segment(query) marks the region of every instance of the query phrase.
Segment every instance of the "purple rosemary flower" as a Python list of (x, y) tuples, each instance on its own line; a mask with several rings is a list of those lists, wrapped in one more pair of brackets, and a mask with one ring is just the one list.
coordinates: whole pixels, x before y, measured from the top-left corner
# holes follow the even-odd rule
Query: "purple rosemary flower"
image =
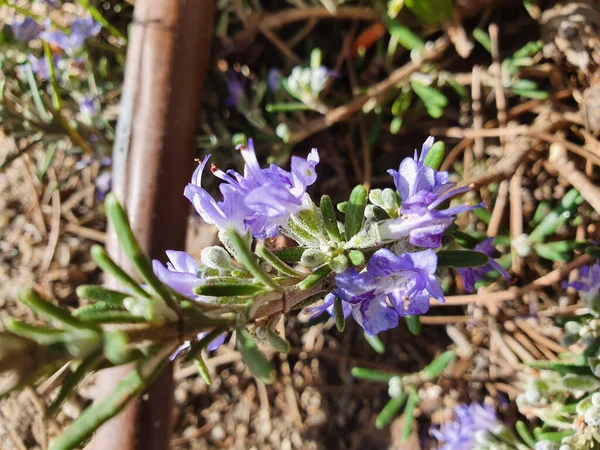
[(193, 291), (195, 287), (199, 285), (201, 281), (198, 277), (198, 273), (199, 269), (198, 265), (192, 256), (185, 252), (170, 250), (166, 252), (169, 261), (165, 267), (162, 263), (157, 260), (153, 260), (153, 269), (158, 278), (164, 283), (185, 296), (192, 298), (196, 296)]
[(112, 187), (112, 176), (111, 171), (106, 171), (102, 172), (95, 180), (96, 192), (96, 197), (99, 201), (103, 201), (108, 193)]
[(389, 168), (388, 173), (393, 177), (394, 183), (403, 202), (421, 191), (438, 194), (443, 192), (454, 185), (449, 180), (448, 172), (443, 171), (439, 172), (430, 167), (424, 165), (425, 159), (434, 142), (434, 138), (430, 136), (423, 144), (420, 157), (415, 149), (414, 158), (405, 158), (401, 163), (398, 171)]
[(398, 255), (387, 249), (379, 249), (371, 258), (367, 266), (367, 272), (376, 278), (377, 291), (382, 295), (387, 296), (388, 300), (400, 316), (423, 314), (429, 310), (431, 296), (441, 303), (444, 303), (444, 295), (439, 281), (435, 275), (437, 267), (437, 254), (432, 250)]
[(41, 2), (50, 6), (54, 8), (56, 8), (59, 6), (60, 6), (59, 0), (41, 0)]
[(402, 201), (399, 218), (381, 222), (378, 228), (380, 237), (384, 241), (397, 240), (404, 237), (409, 237), (410, 244), (421, 247), (436, 248), (440, 246), (444, 231), (455, 219), (457, 214), (483, 206), (483, 203), (476, 205), (464, 204), (442, 210), (435, 209), (451, 197), (471, 190), (471, 187), (452, 188), (454, 184), (449, 182), (447, 172), (439, 172), (424, 165), (425, 159), (434, 141), (430, 136), (423, 145), (421, 154), (417, 159), (417, 151), (414, 158), (405, 158), (400, 165), (399, 171), (389, 170)]
[(79, 99), (78, 104), (80, 113), (85, 117), (91, 118), (97, 115), (99, 110), (97, 101), (96, 97), (92, 96), (83, 96)]
[(600, 294), (600, 262), (596, 262), (595, 264), (582, 267), (579, 272), (579, 280), (568, 283), (565, 283), (565, 287), (571, 287), (580, 292), (583, 300), (589, 302), (596, 299)]
[(281, 85), (282, 74), (280, 70), (276, 68), (271, 68), (268, 73), (267, 78), (267, 83), (268, 87), (271, 91), (275, 91), (279, 89)]
[(493, 245), (494, 237), (489, 237), (476, 245), (473, 249), (489, 256), (490, 258), (487, 264), (483, 266), (470, 268), (461, 268), (457, 269), (458, 272), (463, 279), (465, 291), (470, 292), (475, 292), (475, 282), (483, 279), (486, 274), (493, 270), (497, 270), (507, 281), (510, 281), (510, 276), (498, 262), (491, 258), (494, 254), (496, 250)]
[(375, 277), (365, 272), (359, 274), (355, 269), (347, 269), (346, 271), (336, 275), (335, 279), (337, 288), (332, 293), (327, 295), (322, 304), (307, 308), (306, 313), (311, 314), (313, 319), (326, 311), (333, 317), (333, 305), (335, 297), (339, 297), (342, 301), (343, 312), (346, 318), (351, 314), (356, 321), (371, 337), (383, 331), (394, 328), (398, 325), (398, 314), (387, 303), (384, 295), (376, 292)]
[[(194, 299), (200, 299), (192, 290), (202, 282), (198, 277), (199, 267), (193, 257), (186, 252), (170, 250), (166, 252), (169, 261), (166, 267), (157, 260), (153, 260), (153, 269), (158, 278), (163, 282), (181, 294)], [(214, 351), (224, 343), (225, 338), (225, 334), (223, 333), (210, 342), (207, 346), (208, 350)], [(171, 356), (171, 361), (175, 359), (180, 352), (190, 347), (190, 342), (186, 340)], [(206, 332), (198, 334), (197, 338), (202, 339), (207, 333)]]
[[(50, 67), (45, 57), (38, 58), (30, 54), (28, 58), (29, 63), (34, 74), (35, 74), (40, 78), (44, 80), (49, 80), (51, 76)], [(58, 54), (52, 57), (53, 62), (56, 76), (60, 78), (59, 74), (56, 74), (59, 65), (62, 61), (62, 59)]]
[(296, 213), (305, 208), (310, 200), (306, 195), (306, 188), (315, 182), (317, 177), (315, 168), (319, 161), (318, 153), (314, 148), (306, 159), (294, 155), (291, 159), (291, 173), (272, 164), (268, 169), (260, 169), (251, 139), (246, 146), (238, 146), (245, 162), (244, 176), (231, 169), (225, 173), (213, 166), (211, 170), (213, 174), (224, 181), (219, 188), (224, 199), (220, 202), (215, 201), (201, 185), (201, 177), (208, 160), (208, 156), (203, 160), (192, 176), (192, 182), (187, 185), (184, 194), (193, 204), (198, 212), (205, 221), (222, 229), (233, 227), (241, 233), (248, 231), (256, 238), (272, 238), (279, 234), (278, 226), (284, 223), (290, 215)]
[(493, 408), (488, 405), (482, 405), (477, 403), (473, 403), (469, 405), (464, 404), (456, 406), (454, 410), (454, 421), (450, 423), (442, 425), (439, 429), (432, 428), (432, 435), (439, 441), (441, 445), (437, 450), (473, 450), (476, 446), (475, 433), (482, 431), (491, 431), (500, 423)]
[(85, 40), (98, 34), (101, 30), (102, 26), (92, 18), (79, 18), (74, 20), (70, 25), (70, 34), (58, 30), (50, 31), (50, 21), (46, 21), (46, 30), (39, 35), (49, 43), (55, 45), (68, 53), (74, 52), (81, 48), (84, 44)]
[(27, 42), (38, 37), (42, 30), (42, 26), (33, 19), (29, 17), (25, 17), (22, 21), (15, 20), (11, 23), (11, 27), (13, 35), (15, 39), (21, 42)]
[(244, 91), (247, 79), (247, 78), (240, 73), (234, 71), (229, 69), (226, 76), (227, 80), (228, 96), (225, 100), (225, 105), (228, 107), (234, 107), (238, 105), (245, 97), (245, 91)]

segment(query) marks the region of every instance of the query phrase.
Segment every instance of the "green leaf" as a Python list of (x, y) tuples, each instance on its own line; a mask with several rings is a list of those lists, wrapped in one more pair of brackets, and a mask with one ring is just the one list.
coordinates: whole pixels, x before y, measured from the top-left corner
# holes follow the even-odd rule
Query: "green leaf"
[(338, 203), (336, 207), (340, 213), (346, 214), (349, 203), (348, 201), (344, 201), (339, 203)]
[(384, 354), (385, 352), (385, 346), (381, 340), (376, 336), (371, 336), (365, 332), (364, 334), (363, 332), (364, 337), (367, 342), (373, 349), (376, 353), (380, 354)]
[(492, 49), (491, 40), (488, 34), (483, 30), (479, 28), (475, 28), (473, 31), (473, 35), (474, 39), (478, 42), (487, 50), (489, 54), (492, 54)]
[(106, 357), (112, 364), (117, 365), (123, 364), (129, 361), (130, 352), (128, 335), (124, 332), (118, 331), (107, 331), (103, 333), (104, 341), (104, 353)]
[(512, 87), (511, 90), (514, 93), (521, 96), (532, 99), (544, 100), (549, 98), (550, 96), (549, 92), (541, 90), (531, 90)]
[(197, 368), (200, 375), (205, 382), (206, 384), (210, 386), (212, 384), (212, 380), (207, 366), (204, 360), (201, 355), (198, 355), (197, 357), (193, 359), (193, 362), (196, 367)]
[(453, 7), (452, 0), (405, 0), (404, 3), (407, 8), (425, 24), (442, 24), (452, 19), (453, 15)]
[(586, 247), (585, 253), (592, 257), (592, 258), (599, 259), (600, 259), (600, 247), (588, 247), (587, 249)]
[(295, 263), (300, 262), (302, 255), (307, 248), (305, 247), (285, 247), (287, 248), (278, 249), (272, 252), (273, 254), (286, 263)]
[(12, 318), (11, 316), (6, 319), (6, 328), (13, 333), (18, 336), (32, 340), (39, 344), (49, 346), (58, 343), (64, 342), (72, 338), (71, 334), (63, 330), (37, 325), (35, 325)]
[(264, 290), (264, 286), (257, 284), (248, 284), (244, 283), (236, 284), (221, 284), (206, 284), (198, 286), (194, 288), (194, 294), (218, 297), (248, 296), (252, 296), (260, 291)]
[(376, 420), (375, 424), (376, 428), (380, 430), (387, 426), (398, 413), (404, 404), (407, 397), (404, 392), (400, 397), (391, 398), (381, 411)]
[(113, 226), (122, 249), (138, 272), (143, 279), (166, 304), (175, 311), (179, 311), (179, 307), (173, 296), (173, 291), (166, 286), (155, 274), (150, 260), (144, 253), (135, 237), (128, 218), (124, 210), (114, 195), (109, 193), (106, 198), (105, 203), (105, 207), (107, 216)]
[(87, 305), (79, 308), (73, 311), (73, 316), (85, 322), (102, 323), (133, 323), (146, 321), (145, 319), (135, 315), (123, 308), (109, 303), (98, 302), (93, 304)]
[(532, 435), (524, 422), (519, 420), (516, 423), (515, 427), (517, 432), (521, 438), (529, 447), (534, 448), (536, 444), (536, 440)]
[(348, 203), (348, 208), (346, 214), (344, 228), (345, 226), (345, 239), (348, 241), (356, 234), (360, 231), (364, 218), (364, 213), (367, 203), (367, 199), (368, 197), (366, 187), (359, 185), (352, 190)]
[(341, 242), (342, 240), (333, 204), (329, 196), (327, 195), (322, 195), (320, 203), (320, 207), (325, 227), (330, 238), (337, 242)]
[(149, 356), (138, 364), (135, 370), (120, 382), (112, 393), (89, 407), (64, 430), (62, 434), (53, 440), (50, 446), (50, 450), (71, 450), (77, 447), (87, 439), (105, 422), (116, 415), (134, 398), (139, 396), (143, 391), (160, 372), (177, 346), (176, 341), (165, 345), (155, 354)]
[(533, 361), (527, 362), (527, 365), (533, 368), (540, 370), (552, 370), (564, 375), (565, 374), (571, 374), (588, 375), (591, 373), (589, 368), (585, 362), (573, 361), (548, 361), (543, 360), (539, 361)]
[(95, 285), (79, 285), (76, 290), (78, 297), (98, 302), (107, 303), (113, 305), (122, 305), (125, 298), (129, 296), (128, 294), (121, 292), (108, 289)]
[(237, 337), (236, 347), (241, 354), (244, 362), (254, 375), (261, 381), (266, 384), (271, 384), (275, 379), (275, 370), (259, 349), (247, 330), (242, 329), (238, 329), (236, 333)]
[(445, 155), (445, 146), (442, 140), (434, 143), (427, 154), (423, 163), (425, 166), (433, 168), (434, 170), (438, 170), (442, 163)]
[(400, 24), (400, 23), (386, 15), (383, 19), (388, 29), (389, 34), (394, 37), (400, 45), (409, 50), (412, 50), (416, 48), (422, 48), (426, 45), (421, 38), (420, 38), (408, 28)]
[(434, 379), (442, 373), (445, 369), (456, 357), (456, 353), (453, 351), (446, 351), (439, 356), (435, 359), (427, 366), (421, 370), (420, 374), (423, 380), (428, 381)]
[(302, 281), (296, 285), (300, 290), (307, 290), (315, 286), (320, 282), (329, 276), (332, 270), (328, 265), (326, 265), (319, 268), (309, 275)]
[(417, 315), (409, 315), (404, 318), (407, 325), (407, 327), (410, 333), (414, 335), (418, 335), (420, 332), (421, 328), (420, 317)]
[(583, 203), (583, 199), (576, 189), (570, 189), (563, 197), (560, 202), (560, 205), (550, 212), (532, 232), (529, 236), (528, 241), (532, 244), (543, 242), (547, 237), (555, 233), (559, 227), (566, 223), (578, 207)]
[(435, 106), (443, 109), (448, 105), (448, 101), (447, 97), (438, 90), (419, 81), (414, 79), (410, 81), (410, 82), (415, 94), (420, 97), (423, 102), (427, 107), (431, 106)]
[[(68, 397), (73, 394), (79, 384), (87, 374), (91, 373), (99, 364), (102, 360), (102, 355), (100, 350), (89, 355), (78, 364), (76, 369), (69, 372), (62, 382), (59, 393), (46, 410), (47, 417), (54, 417), (59, 412), (59, 408)], [(74, 364), (71, 362), (71, 369)]]
[(232, 245), (239, 260), (246, 269), (259, 281), (266, 286), (274, 290), (282, 290), (281, 286), (274, 282), (270, 276), (263, 269), (255, 256), (251, 251), (244, 241), (234, 228), (230, 228), (227, 232), (230, 244)]
[(285, 354), (289, 353), (291, 346), (288, 340), (283, 338), (274, 330), (270, 327), (266, 327), (265, 331), (265, 335), (268, 341), (273, 348), (278, 351)]
[(287, 102), (285, 103), (273, 103), (265, 105), (265, 110), (270, 113), (285, 112), (290, 112), (311, 110), (312, 108), (303, 103), (299, 102)]
[(342, 301), (339, 297), (335, 297), (334, 302), (333, 308), (334, 314), (334, 319), (336, 327), (339, 332), (343, 332), (345, 328), (345, 317), (343, 309)]
[(404, 411), (402, 437), (402, 442), (406, 442), (410, 438), (414, 421), (415, 420), (414, 413), (419, 403), (419, 399), (417, 391), (411, 386), (407, 387), (408, 393), (408, 397), (405, 409)]
[(489, 261), (488, 256), (483, 253), (471, 250), (442, 250), (437, 252), (438, 260), (438, 266), (459, 268), (466, 267), (477, 267), (486, 265)]
[(19, 295), (19, 300), (33, 311), (47, 318), (54, 320), (68, 328), (74, 330), (99, 330), (96, 326), (84, 323), (71, 315), (68, 310), (52, 304), (42, 299), (37, 292), (31, 289), (27, 289)]
[(201, 353), (203, 349), (207, 347), (210, 343), (223, 333), (223, 330), (219, 328), (220, 329), (215, 329), (210, 332), (206, 334), (200, 339), (198, 341), (192, 342), (185, 358), (186, 361), (192, 360), (195, 358), (200, 358)]
[(284, 275), (295, 278), (302, 278), (306, 275), (297, 271), (288, 265), (272, 252), (263, 245), (262, 245), (257, 248), (257, 253), (274, 268), (279, 272)]
[(574, 241), (554, 241), (556, 242), (542, 243), (538, 243), (534, 244), (533, 248), (538, 256), (547, 259), (551, 261), (561, 261), (565, 262), (569, 261), (569, 253), (574, 247)]
[(575, 431), (571, 430), (564, 431), (548, 432), (543, 432), (538, 434), (538, 440), (543, 441), (547, 441), (559, 443), (565, 438), (573, 435)]
[(569, 374), (564, 376), (561, 381), (563, 386), (567, 389), (581, 391), (590, 392), (598, 390), (600, 387), (600, 381), (596, 377), (590, 376)]
[(387, 383), (396, 375), (382, 371), (374, 369), (359, 367), (354, 367), (351, 371), (352, 376), (358, 379)]
[(134, 295), (141, 298), (150, 299), (151, 295), (145, 290), (113, 261), (102, 247), (98, 245), (93, 245), (90, 252), (93, 260), (103, 271), (113, 276), (123, 287)]

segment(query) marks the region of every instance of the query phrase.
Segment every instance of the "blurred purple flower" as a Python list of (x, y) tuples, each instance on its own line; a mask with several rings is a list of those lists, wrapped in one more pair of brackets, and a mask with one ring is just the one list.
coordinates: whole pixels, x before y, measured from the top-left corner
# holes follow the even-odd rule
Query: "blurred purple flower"
[[(30, 54), (28, 56), (28, 60), (34, 74), (35, 74), (40, 78), (44, 80), (49, 80), (51, 76), (50, 71), (50, 67), (45, 57), (38, 58)], [(55, 55), (52, 59), (54, 65), (56, 77), (60, 79), (60, 73), (56, 73), (59, 65), (62, 61), (62, 57)]]
[(80, 113), (87, 117), (93, 117), (97, 115), (99, 110), (97, 101), (96, 97), (92, 96), (82, 96), (79, 100), (78, 104)]
[(248, 140), (248, 145), (238, 147), (245, 162), (244, 176), (233, 170), (222, 171), (213, 166), (211, 170), (213, 174), (224, 181), (219, 187), (224, 200), (216, 202), (201, 185), (201, 177), (209, 157), (203, 160), (192, 176), (192, 182), (187, 185), (184, 194), (192, 203), (197, 211), (206, 222), (215, 225), (221, 230), (232, 226), (242, 234), (249, 230), (253, 236), (260, 238), (271, 238), (278, 235), (278, 225), (284, 222), (289, 216), (305, 208), (307, 187), (315, 182), (317, 176), (315, 168), (319, 161), (318, 153), (314, 148), (306, 159), (294, 155), (291, 159), (291, 173), (272, 164), (268, 169), (261, 169), (257, 160), (252, 140)]
[(488, 263), (484, 266), (469, 268), (461, 268), (457, 269), (458, 272), (463, 279), (465, 291), (470, 292), (475, 292), (475, 282), (483, 279), (486, 274), (493, 270), (497, 270), (509, 283), (510, 279), (510, 276), (500, 264), (495, 260), (492, 257), (496, 251), (493, 245), (494, 238), (490, 237), (477, 244), (473, 249), (485, 254), (490, 257)]
[(564, 284), (565, 287), (570, 287), (580, 292), (583, 300), (588, 302), (596, 299), (600, 294), (600, 262), (596, 262), (595, 264), (582, 267), (579, 272), (579, 279), (570, 283), (566, 282)]
[(275, 91), (279, 89), (281, 85), (282, 74), (280, 70), (276, 68), (271, 68), (268, 73), (267, 78), (267, 83), (268, 87), (271, 91)]
[(112, 187), (112, 175), (110, 171), (104, 171), (97, 177), (95, 181), (96, 191), (96, 197), (99, 201), (103, 201), (108, 193)]
[(23, 42), (28, 42), (33, 39), (37, 38), (43, 29), (41, 25), (39, 24), (33, 19), (29, 17), (25, 17), (22, 21), (14, 20), (11, 24), (12, 33), (16, 40)]
[(495, 411), (491, 406), (474, 403), (468, 405), (464, 404), (456, 406), (454, 410), (454, 422), (442, 425), (439, 429), (432, 428), (432, 435), (439, 441), (441, 445), (437, 450), (473, 450), (476, 446), (475, 434), (480, 431), (491, 431), (500, 423), (497, 418)]
[(245, 96), (245, 92), (244, 89), (246, 84), (247, 78), (240, 73), (234, 71), (230, 69), (227, 73), (226, 78), (227, 78), (228, 96), (225, 100), (225, 105), (228, 107), (236, 107)]
[(102, 26), (92, 18), (79, 18), (74, 20), (70, 25), (70, 34), (57, 30), (51, 31), (50, 28), (51, 24), (47, 20), (45, 30), (40, 35), (40, 37), (49, 43), (55, 45), (68, 53), (74, 52), (82, 47), (87, 39), (96, 35), (100, 32)]
[(55, 8), (59, 6), (60, 6), (60, 4), (59, 0), (41, 0), (41, 2)]
[(409, 237), (409, 242), (415, 246), (430, 248), (436, 248), (440, 246), (444, 231), (455, 219), (457, 214), (481, 207), (484, 203), (476, 205), (463, 204), (443, 210), (435, 209), (441, 204), (452, 197), (470, 190), (470, 187), (452, 188), (453, 184), (449, 182), (447, 172), (439, 172), (424, 165), (425, 159), (434, 142), (432, 136), (423, 143), (421, 155), (417, 159), (417, 151), (414, 158), (405, 158), (400, 165), (399, 171), (389, 170), (402, 201), (400, 212), (402, 217), (381, 222), (379, 226), (380, 238), (385, 241)]

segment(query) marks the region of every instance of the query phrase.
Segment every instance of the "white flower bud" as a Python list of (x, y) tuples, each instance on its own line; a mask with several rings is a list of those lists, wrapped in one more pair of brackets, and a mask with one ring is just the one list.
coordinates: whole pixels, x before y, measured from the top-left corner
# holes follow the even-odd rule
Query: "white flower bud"
[(317, 267), (323, 264), (327, 260), (327, 255), (320, 250), (316, 249), (307, 249), (302, 255), (301, 259), (301, 263), (306, 267), (311, 268)]
[(395, 376), (390, 379), (388, 383), (389, 387), (388, 388), (388, 394), (391, 398), (395, 398), (400, 397), (403, 393), (403, 385), (402, 378), (398, 376)]
[(531, 246), (528, 240), (528, 234), (522, 234), (516, 237), (511, 241), (512, 246), (520, 257), (527, 257), (531, 251)]
[(377, 206), (384, 207), (383, 196), (383, 191), (380, 189), (372, 189), (369, 193), (369, 199), (371, 203)]
[(347, 269), (349, 262), (348, 258), (344, 255), (342, 254), (337, 256), (330, 261), (330, 265), (333, 271), (337, 273), (339, 273), (343, 272)]
[(584, 415), (584, 419), (587, 425), (595, 427), (600, 426), (600, 406), (594, 405), (587, 409), (587, 410)]
[(201, 260), (202, 264), (206, 266), (214, 269), (223, 270), (229, 270), (232, 268), (231, 257), (227, 251), (223, 248), (218, 246), (211, 246), (203, 249), (201, 253)]

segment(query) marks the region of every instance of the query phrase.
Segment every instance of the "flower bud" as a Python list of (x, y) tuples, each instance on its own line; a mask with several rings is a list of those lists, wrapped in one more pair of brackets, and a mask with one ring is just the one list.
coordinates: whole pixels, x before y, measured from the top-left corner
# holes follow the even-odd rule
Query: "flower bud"
[(223, 270), (229, 270), (232, 268), (231, 257), (227, 251), (223, 248), (219, 246), (211, 246), (203, 249), (201, 253), (201, 258), (202, 264), (206, 266), (214, 269)]
[(396, 398), (400, 397), (403, 393), (404, 389), (402, 378), (398, 376), (394, 376), (389, 380), (388, 385), (389, 385), (388, 389), (388, 393), (391, 398)]
[(395, 190), (387, 188), (382, 191), (382, 201), (383, 203), (382, 208), (386, 210), (391, 217), (398, 217), (398, 212), (400, 205), (400, 200), (399, 196)]
[(600, 406), (600, 392), (595, 392), (591, 397), (591, 401), (594, 406)]
[(326, 254), (320, 250), (316, 249), (307, 249), (302, 255), (301, 259), (301, 263), (306, 267), (310, 268), (314, 268), (324, 264), (327, 258)]
[(344, 255), (342, 254), (337, 256), (330, 261), (330, 265), (333, 271), (337, 273), (339, 273), (343, 272), (347, 269), (349, 262), (348, 258)]
[(594, 405), (587, 409), (587, 410), (584, 415), (584, 419), (587, 425), (594, 427), (600, 426), (600, 406)]
[(527, 257), (531, 251), (531, 245), (528, 241), (529, 236), (526, 234), (522, 234), (517, 236), (513, 239), (511, 243), (517, 254), (522, 257)]

